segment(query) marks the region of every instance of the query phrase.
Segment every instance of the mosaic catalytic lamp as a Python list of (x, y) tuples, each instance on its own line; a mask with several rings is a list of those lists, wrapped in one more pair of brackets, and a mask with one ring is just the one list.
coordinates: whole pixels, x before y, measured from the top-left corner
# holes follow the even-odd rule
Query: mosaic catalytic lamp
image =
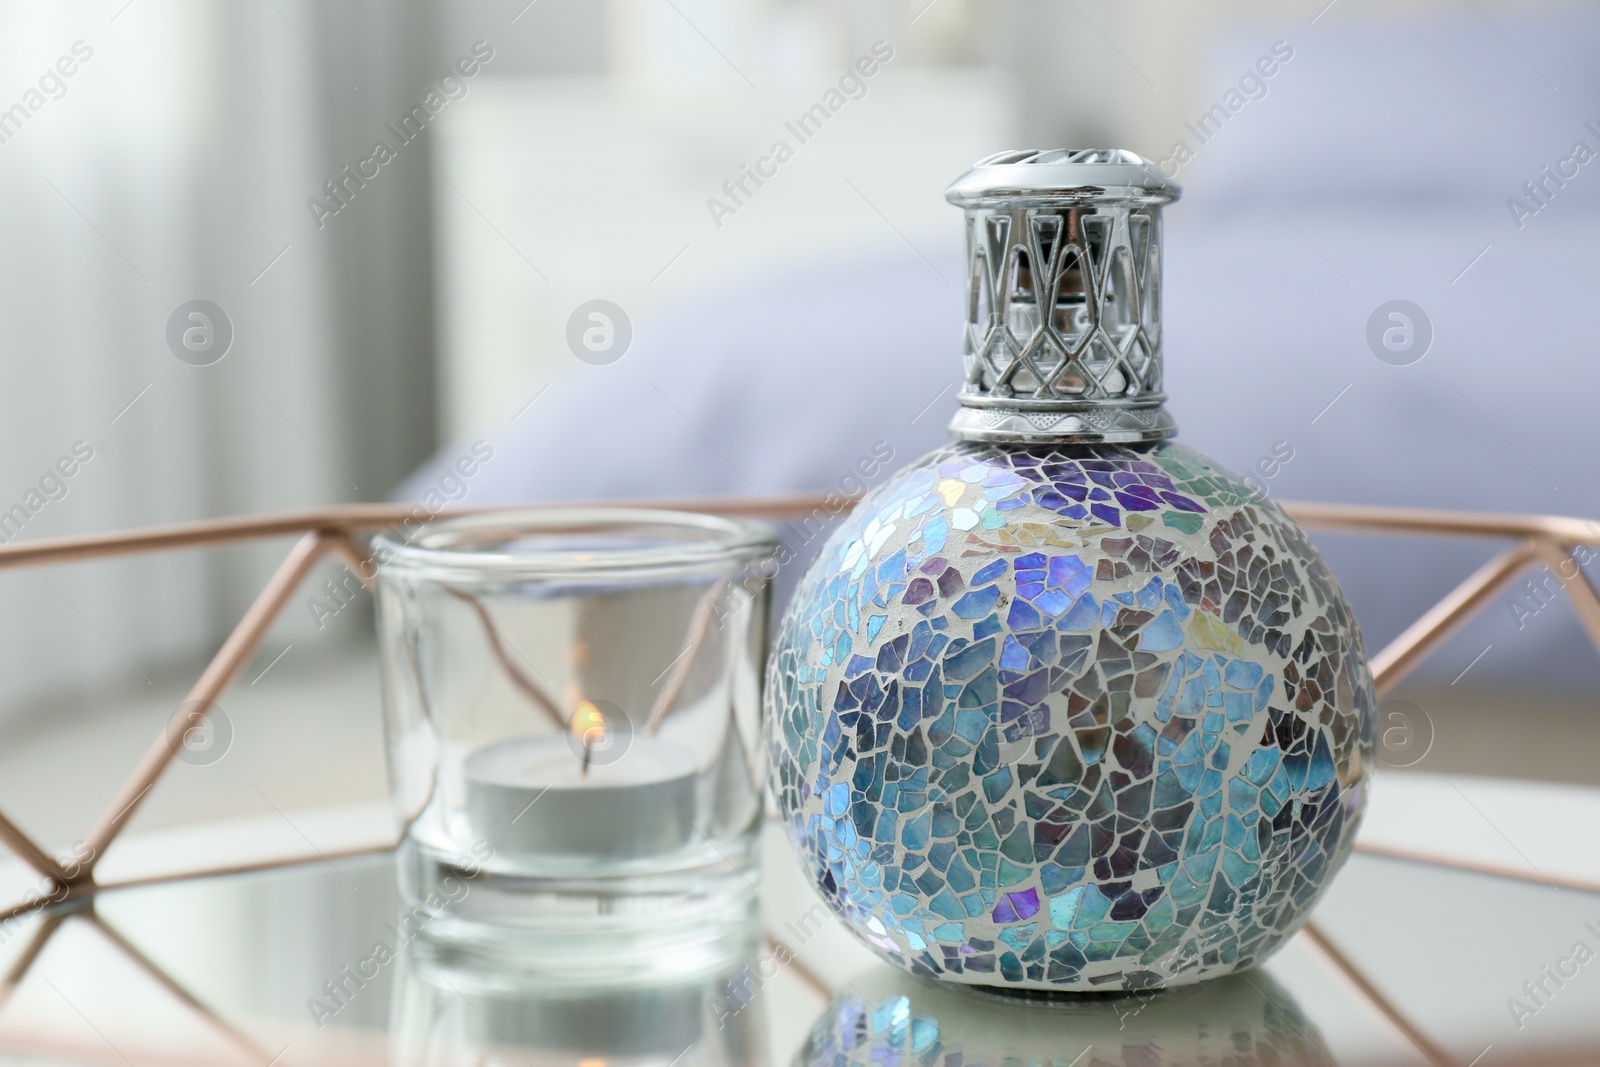
[(891, 962), (918, 974), (969, 984), (1040, 990), (1120, 990), (1184, 984), (1252, 967), (1294, 933), (1348, 853), (1371, 786), (1376, 701), (1360, 635), (1338, 585), (1307, 536), (1272, 502), (1199, 453), (1170, 441), (1176, 428), (1163, 408), (1160, 209), (1180, 194), (1154, 165), (1126, 151), (1007, 152), (981, 162), (946, 193), (966, 213), (969, 283), (964, 384), (952, 442), (892, 477), (866, 498), (823, 547), (781, 626), (768, 681), (769, 740), (781, 813), (817, 885), (851, 929)]

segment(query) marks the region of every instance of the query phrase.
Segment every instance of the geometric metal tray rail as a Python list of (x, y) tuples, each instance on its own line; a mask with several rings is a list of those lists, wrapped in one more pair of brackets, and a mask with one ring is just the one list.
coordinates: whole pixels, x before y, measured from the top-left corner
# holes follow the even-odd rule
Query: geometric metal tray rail
[[(365, 586), (373, 582), (368, 552), (358, 539), (364, 535), (441, 518), (506, 509), (520, 505), (426, 509), (415, 505), (357, 504), (262, 516), (206, 521), (105, 534), (58, 538), (0, 546), (0, 569), (77, 562), (302, 534), (212, 659), (84, 841), (85, 857), (69, 872), (0, 811), (0, 840), (56, 887), (52, 899), (68, 899), (97, 889), (93, 870), (174, 757), (185, 732), (198, 724), (247, 664), (282, 610), (317, 563), (329, 555), (339, 557)], [(635, 501), (627, 506), (689, 510), (773, 520), (827, 513), (822, 493), (762, 497)], [(28, 903), (0, 912), (0, 922), (35, 905)]]
[[(518, 507), (554, 507), (558, 504), (447, 508), (436, 512), (406, 504), (365, 504), (147, 528), (108, 534), (55, 538), (0, 546), (0, 569), (74, 562), (293, 535), (302, 535), (212, 659), (86, 839), (87, 856), (70, 874), (0, 811), (0, 841), (69, 895), (94, 890), (94, 868), (173, 758), (184, 731), (196, 724), (193, 709), (206, 713), (247, 664), (274, 621), (317, 562), (331, 554), (342, 559), (358, 579), (370, 585), (367, 550), (358, 538), (379, 531), (438, 518)], [(1600, 596), (1571, 557), (1577, 545), (1600, 546), (1600, 523), (1585, 519), (1293, 502), (1282, 506), (1306, 528), (1377, 534), (1448, 535), (1514, 539), (1514, 545), (1479, 568), (1370, 660), (1378, 694), (1385, 695), (1448, 637), (1529, 567), (1547, 564), (1556, 570), (1595, 646), (1600, 649)], [(782, 521), (837, 514), (837, 496), (830, 508), (822, 493), (773, 496), (734, 496), (611, 503), (648, 508), (667, 508)], [(1513, 870), (1479, 868), (1484, 873), (1521, 874)]]
[[(431, 511), (413, 505), (370, 504), (339, 506), (258, 517), (227, 519), (0, 545), (0, 569), (91, 560), (302, 534), (212, 659), (84, 842), (87, 855), (70, 873), (0, 811), (0, 840), (53, 884), (52, 901), (89, 897), (100, 890), (228, 872), (215, 868), (109, 884), (94, 881), (94, 868), (174, 757), (183, 733), (203, 717), (243, 669), (287, 603), (318, 561), (330, 555), (340, 558), (361, 582), (371, 586), (370, 557), (360, 538), (375, 532), (438, 518), (518, 507), (555, 507), (559, 504), (460, 507)], [(1311, 503), (1283, 503), (1283, 508), (1305, 528), (1358, 533), (1463, 536), (1514, 540), (1513, 546), (1483, 565), (1369, 660), (1379, 696), (1384, 695), (1529, 567), (1553, 568), (1593, 643), (1600, 649), (1600, 596), (1573, 558), (1577, 545), (1600, 547), (1600, 523), (1586, 519)], [(726, 496), (675, 500), (607, 501), (615, 505), (683, 510), (780, 521), (837, 515), (837, 496), (807, 493), (776, 496)], [(1312, 922), (1303, 931), (1320, 956), (1342, 974), (1429, 1062), (1449, 1066), (1453, 1059), (1406, 1018)], [(1600, 894), (1600, 884), (1580, 879), (1549, 878), (1509, 867), (1385, 847), (1356, 845), (1361, 852)], [(0, 910), (1, 923), (43, 906), (37, 898)], [(241, 871), (304, 862), (310, 856), (230, 868)], [(797, 967), (826, 996), (832, 991)], [(12, 987), (21, 974), (10, 974), (6, 985)]]

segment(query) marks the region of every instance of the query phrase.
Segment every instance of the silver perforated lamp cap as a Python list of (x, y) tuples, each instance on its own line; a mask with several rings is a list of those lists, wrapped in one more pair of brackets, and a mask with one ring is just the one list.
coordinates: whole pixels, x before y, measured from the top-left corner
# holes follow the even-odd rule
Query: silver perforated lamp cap
[(1161, 296), (1161, 208), (1182, 192), (1153, 163), (1129, 151), (1110, 149), (1013, 150), (985, 158), (947, 189), (946, 198), (966, 212), (968, 309), (964, 343), (965, 379), (951, 432), (961, 439), (1013, 443), (1133, 443), (1172, 438), (1177, 428), (1163, 407)]

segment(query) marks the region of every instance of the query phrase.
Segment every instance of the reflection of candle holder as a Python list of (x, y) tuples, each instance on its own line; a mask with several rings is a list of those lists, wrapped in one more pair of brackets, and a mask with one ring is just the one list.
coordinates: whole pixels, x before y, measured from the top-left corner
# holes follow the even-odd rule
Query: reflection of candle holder
[[(738, 916), (747, 911), (761, 806), (760, 695), (774, 542), (769, 531), (750, 522), (669, 512), (611, 509), (551, 509), (482, 515), (426, 525), (407, 537), (375, 541), (391, 779), (406, 832), (401, 848), (402, 889), (413, 903), (442, 909), (445, 930), (453, 919), (538, 930), (542, 938), (603, 924), (707, 913)], [(448, 891), (466, 877), (467, 893)]]
[(763, 1006), (750, 999), (730, 1000), (728, 992), (747, 973), (757, 948), (760, 927), (752, 921), (739, 925), (730, 946), (736, 950), (714, 962), (672, 951), (628, 957), (625, 965), (597, 971), (592, 961), (616, 957), (588, 952), (564, 960), (507, 956), (491, 961), (459, 955), (452, 946), (423, 935), (406, 945), (391, 1008), (390, 1045), (392, 1067), (466, 1067), (483, 1064), (565, 1065), (599, 1063), (614, 1067), (761, 1067), (767, 1060)]
[(1115, 994), (1025, 995), (951, 988), (882, 966), (853, 981), (822, 1013), (793, 1067), (877, 1067), (884, 1064), (961, 1064), (965, 1067), (999, 1067), (1003, 1064), (1072, 1064), (1137, 1067), (1230, 1064), (1240, 1067), (1325, 1067), (1333, 1062), (1319, 1031), (1282, 987), (1261, 970), (1222, 977), (1203, 985)]

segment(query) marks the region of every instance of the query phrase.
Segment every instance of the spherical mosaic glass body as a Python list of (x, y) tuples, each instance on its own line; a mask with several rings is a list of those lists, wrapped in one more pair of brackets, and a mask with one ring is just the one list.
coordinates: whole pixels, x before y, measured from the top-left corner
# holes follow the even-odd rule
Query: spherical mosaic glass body
[(1350, 609), (1315, 547), (1276, 505), (1194, 451), (1174, 444), (1017, 447), (965, 442), (938, 450), (874, 490), (831, 537), (802, 581), (779, 631), (768, 680), (768, 722), (775, 788), (782, 816), (815, 883), (850, 929), (892, 963), (921, 975), (971, 984), (1033, 989), (1116, 990), (1183, 984), (1253, 966), (1295, 932), (1350, 849), (1368, 794), (1376, 720), (1371, 678)]

